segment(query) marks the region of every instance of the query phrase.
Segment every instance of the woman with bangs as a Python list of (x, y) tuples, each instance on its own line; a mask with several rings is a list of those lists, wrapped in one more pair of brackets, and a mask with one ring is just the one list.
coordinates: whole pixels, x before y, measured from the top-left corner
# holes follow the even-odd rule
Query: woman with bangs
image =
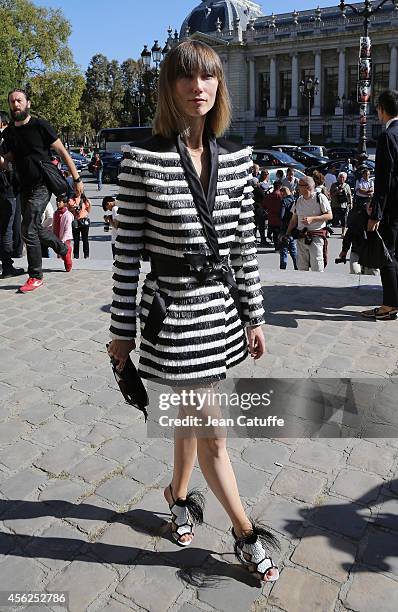
[[(152, 137), (136, 146), (126, 147), (119, 182), (119, 220), (115, 254), (110, 353), (122, 370), (130, 352), (136, 348), (136, 300), (141, 257), (144, 252), (151, 262), (151, 271), (144, 281), (140, 306), (141, 335), (139, 365), (139, 376), (179, 389), (212, 389), (216, 382), (226, 378), (226, 370), (242, 362), (249, 355), (257, 361), (266, 350), (262, 326), (264, 322), (263, 301), (255, 247), (252, 192), (250, 181), (250, 150), (221, 138), (231, 121), (231, 107), (221, 61), (215, 51), (200, 41), (186, 40), (172, 49), (162, 64), (159, 81), (158, 103)], [(163, 491), (170, 508), (172, 536), (178, 545), (187, 546), (193, 541), (193, 526), (203, 521), (204, 498), (198, 491), (187, 492), (196, 457), (207, 483), (230, 517), (235, 553), (242, 564), (262, 581), (275, 581), (280, 574), (265, 548), (278, 545), (276, 538), (267, 530), (255, 524), (247, 517), (240, 498), (234, 472), (227, 452), (225, 431), (215, 428), (213, 434), (196, 430), (174, 434), (174, 464), (171, 484)], [(194, 400), (190, 406), (180, 406), (179, 417), (199, 415)], [(220, 415), (219, 409), (207, 406), (199, 413), (202, 418)]]

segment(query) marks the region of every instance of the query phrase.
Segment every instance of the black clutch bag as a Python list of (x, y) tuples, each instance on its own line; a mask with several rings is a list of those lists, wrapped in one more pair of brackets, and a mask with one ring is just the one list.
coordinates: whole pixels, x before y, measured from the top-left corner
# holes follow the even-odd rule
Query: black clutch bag
[(146, 423), (148, 415), (146, 408), (149, 403), (147, 392), (143, 383), (134, 365), (129, 356), (122, 371), (117, 370), (118, 362), (111, 356), (111, 364), (115, 379), (126, 402), (139, 410), (144, 414)]
[(378, 231), (373, 232), (367, 232), (366, 237), (360, 250), (359, 257), (359, 265), (369, 268), (381, 268), (392, 261), (391, 256), (381, 236)]
[(63, 174), (54, 164), (49, 161), (41, 160), (40, 164), (44, 181), (47, 187), (55, 196), (59, 196), (65, 194), (68, 189), (68, 184)]

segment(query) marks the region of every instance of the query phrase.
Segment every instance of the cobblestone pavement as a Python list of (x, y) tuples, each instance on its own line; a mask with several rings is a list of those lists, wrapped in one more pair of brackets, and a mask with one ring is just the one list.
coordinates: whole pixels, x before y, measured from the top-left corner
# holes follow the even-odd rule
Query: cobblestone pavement
[[(280, 581), (260, 588), (234, 560), (228, 520), (212, 494), (208, 492), (204, 526), (198, 528), (193, 546), (184, 551), (169, 540), (166, 505), (161, 490), (169, 481), (173, 447), (169, 440), (148, 440), (142, 417), (122, 401), (113, 381), (104, 347), (108, 335), (110, 270), (93, 270), (93, 264), (81, 262), (79, 268), (65, 275), (58, 260), (51, 260), (44, 287), (31, 295), (15, 294), (16, 284), (1, 280), (0, 357), (0, 554), (1, 590), (70, 591), (69, 610), (78, 612), (144, 610), (156, 612), (233, 611), (340, 612), (344, 610), (394, 612), (398, 609), (398, 439), (391, 436), (391, 417), (396, 410), (396, 378), (398, 370), (398, 322), (360, 321), (358, 310), (380, 303), (380, 289), (367, 278), (358, 289), (351, 277), (263, 272), (268, 320), (266, 331), (268, 354), (255, 364), (246, 361), (234, 375), (253, 377), (365, 377), (390, 385), (391, 402), (379, 410), (380, 438), (274, 439), (230, 439), (229, 446), (244, 502), (252, 515), (260, 517), (281, 540)], [(201, 570), (206, 579), (193, 586), (181, 578), (188, 567), (192, 576)], [(194, 470), (193, 484), (206, 489), (200, 471)], [(46, 611), (60, 607), (32, 607), (28, 609)]]

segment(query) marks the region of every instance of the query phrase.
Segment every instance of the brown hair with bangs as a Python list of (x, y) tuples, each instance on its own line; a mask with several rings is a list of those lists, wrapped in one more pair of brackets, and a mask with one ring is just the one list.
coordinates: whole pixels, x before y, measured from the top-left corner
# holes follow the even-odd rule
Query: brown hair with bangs
[(220, 57), (211, 47), (202, 42), (189, 39), (179, 44), (169, 51), (161, 66), (158, 89), (158, 103), (153, 126), (153, 134), (159, 134), (165, 137), (171, 137), (173, 133), (186, 134), (189, 129), (189, 123), (187, 117), (179, 110), (174, 98), (174, 87), (177, 79), (199, 73), (211, 74), (218, 79), (218, 87), (214, 106), (208, 113), (206, 119), (206, 127), (216, 136), (221, 136), (230, 125), (231, 117), (231, 104)]

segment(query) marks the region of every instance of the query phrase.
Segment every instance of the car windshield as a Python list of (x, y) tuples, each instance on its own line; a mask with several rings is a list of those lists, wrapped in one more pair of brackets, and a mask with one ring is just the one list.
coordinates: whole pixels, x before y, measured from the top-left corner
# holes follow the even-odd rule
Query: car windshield
[(274, 157), (280, 161), (284, 164), (289, 164), (294, 163), (295, 160), (289, 155), (285, 153), (277, 151), (274, 151), (273, 153)]

